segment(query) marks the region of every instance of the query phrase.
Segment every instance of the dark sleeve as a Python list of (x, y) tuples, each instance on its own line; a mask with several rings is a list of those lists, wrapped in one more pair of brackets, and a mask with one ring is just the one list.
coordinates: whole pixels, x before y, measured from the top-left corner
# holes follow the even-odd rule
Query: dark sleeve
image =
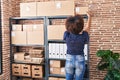
[(88, 44), (89, 42), (89, 36), (88, 32), (85, 31), (84, 33), (85, 33), (84, 37), (85, 35), (85, 44)]
[(66, 40), (66, 38), (69, 34), (69, 32), (67, 31), (65, 31), (63, 36), (63, 40)]

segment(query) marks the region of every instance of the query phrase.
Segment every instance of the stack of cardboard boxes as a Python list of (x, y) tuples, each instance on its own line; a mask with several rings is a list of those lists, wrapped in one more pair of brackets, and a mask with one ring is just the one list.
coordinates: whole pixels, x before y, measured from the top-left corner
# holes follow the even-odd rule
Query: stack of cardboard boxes
[(59, 60), (50, 60), (50, 74), (58, 74), (65, 75), (65, 67), (64, 69), (65, 65), (65, 61)]
[(33, 24), (35, 25), (31, 24), (23, 24), (25, 25), (17, 24), (13, 24), (12, 27), (12, 44), (28, 45), (43, 45), (44, 43), (44, 33), (43, 24)]
[(38, 48), (33, 48), (29, 50), (29, 53), (22, 52), (18, 52), (14, 53), (14, 60), (15, 62), (28, 63), (33, 63), (40, 64), (44, 62), (44, 49)]
[(34, 65), (22, 64), (12, 64), (12, 74), (16, 76), (22, 76), (26, 77), (39, 78), (43, 78), (44, 74), (44, 71), (43, 66)]

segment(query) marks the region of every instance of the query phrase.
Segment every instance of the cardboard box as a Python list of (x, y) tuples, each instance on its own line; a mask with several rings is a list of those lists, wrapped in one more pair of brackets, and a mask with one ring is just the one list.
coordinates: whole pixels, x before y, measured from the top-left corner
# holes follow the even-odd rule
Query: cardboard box
[(22, 71), (21, 68), (21, 64), (12, 64), (12, 75), (21, 76)]
[(76, 7), (76, 14), (88, 14), (86, 12), (88, 11), (88, 7)]
[(36, 9), (37, 11), (36, 6), (36, 2), (32, 2), (28, 3), (20, 3), (20, 16), (22, 17), (35, 16), (36, 16), (36, 11), (37, 13)]
[(31, 75), (31, 66), (26, 64), (21, 64), (22, 70), (22, 76), (30, 77)]
[(74, 1), (50, 1), (48, 2), (38, 2), (37, 5), (37, 16), (52, 16), (65, 15), (74, 15), (74, 8), (75, 4), (74, 6)]
[(55, 60), (50, 60), (50, 66), (51, 68), (55, 67), (56, 68), (60, 68), (65, 66), (65, 61)]
[(53, 67), (51, 68), (50, 66), (50, 74), (61, 74), (61, 68), (60, 68), (56, 67), (58, 68)]
[(43, 48), (32, 48), (34, 49), (30, 49), (29, 52), (31, 58), (42, 58), (44, 53), (44, 52)]
[(44, 35), (43, 31), (31, 31), (27, 33), (27, 44), (36, 45), (44, 45)]
[(17, 52), (15, 53), (14, 54), (14, 60), (17, 61), (24, 61), (24, 58), (25, 52)]
[(66, 29), (65, 30), (65, 25), (49, 25), (48, 28), (48, 39), (54, 39), (63, 40), (63, 36)]
[(43, 58), (31, 58), (31, 63), (41, 64), (44, 60)]
[(42, 78), (43, 76), (43, 66), (38, 66), (32, 65), (32, 77), (35, 78)]
[(24, 24), (23, 27), (23, 31), (32, 31), (33, 29), (33, 24)]
[(12, 31), (22, 31), (22, 25), (20, 24), (12, 24)]
[(26, 43), (26, 32), (24, 31), (12, 31), (11, 38), (12, 36), (12, 44), (18, 44), (25, 45)]
[(49, 80), (59, 80), (59, 78), (53, 77), (49, 77)]

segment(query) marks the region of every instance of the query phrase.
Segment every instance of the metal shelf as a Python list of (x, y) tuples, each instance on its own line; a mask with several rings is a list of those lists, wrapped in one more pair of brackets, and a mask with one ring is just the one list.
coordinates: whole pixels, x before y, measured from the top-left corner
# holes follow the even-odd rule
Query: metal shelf
[(24, 62), (19, 62), (15, 61), (17, 62), (13, 62), (11, 63), (22, 64), (27, 64), (32, 65), (30, 64), (35, 65), (45, 65), (45, 63), (39, 63), (41, 64), (36, 63), (32, 63)]
[(12, 46), (26, 46), (37, 47), (45, 47), (45, 45), (29, 45), (17, 44), (12, 44)]
[(63, 40), (48, 40), (48, 43), (65, 43), (65, 41)]
[(66, 60), (66, 59), (54, 58), (49, 58), (49, 60)]
[[(66, 15), (62, 15), (60, 16), (47, 16), (48, 19), (65, 19), (73, 15), (68, 15), (70, 16)], [(88, 18), (87, 15), (80, 15), (84, 18)]]
[(12, 17), (9, 19), (14, 20), (42, 20), (46, 17), (42, 16), (34, 16), (32, 17)]

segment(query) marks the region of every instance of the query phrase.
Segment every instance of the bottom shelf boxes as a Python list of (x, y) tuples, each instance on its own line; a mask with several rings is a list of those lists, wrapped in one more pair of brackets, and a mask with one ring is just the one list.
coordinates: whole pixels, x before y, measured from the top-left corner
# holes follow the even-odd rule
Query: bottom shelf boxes
[[(21, 64), (12, 64), (12, 75), (17, 76), (30, 77), (35, 78), (43, 78), (44, 73), (43, 66), (35, 65)], [(29, 79), (28, 78), (28, 80), (29, 80)], [(41, 79), (41, 80), (42, 80), (43, 79)]]

